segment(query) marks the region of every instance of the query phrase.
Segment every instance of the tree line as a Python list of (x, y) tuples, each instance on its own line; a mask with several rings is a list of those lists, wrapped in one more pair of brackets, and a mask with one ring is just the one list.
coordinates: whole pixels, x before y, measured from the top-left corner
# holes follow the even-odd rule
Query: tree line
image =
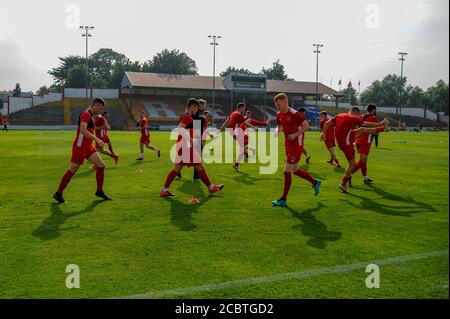
[[(198, 75), (198, 69), (195, 61), (185, 53), (178, 50), (170, 50), (166, 49), (156, 54), (150, 59), (144, 62), (130, 60), (127, 56), (108, 48), (102, 48), (88, 57), (88, 73), (86, 69), (86, 58), (78, 55), (71, 55), (59, 58), (59, 65), (48, 71), (53, 79), (53, 84), (49, 87), (44, 86), (39, 89), (36, 94), (40, 95), (51, 92), (61, 92), (63, 87), (84, 88), (88, 80), (91, 87), (99, 88), (119, 88), (124, 74), (126, 71), (171, 74)], [(345, 99), (350, 97), (352, 104), (363, 104), (374, 103), (381, 106), (401, 106), (426, 107), (435, 111), (449, 113), (449, 84), (441, 80), (434, 85), (425, 90), (417, 86), (408, 85), (407, 79), (393, 74), (389, 74), (381, 80), (376, 80), (360, 94), (353, 88), (347, 88), (341, 91)], [(266, 75), (268, 79), (277, 80), (294, 81), (287, 75), (285, 66), (278, 59), (268, 68), (263, 67), (257, 73)], [(229, 66), (219, 75), (224, 77), (233, 72), (248, 74), (256, 73), (244, 68)]]

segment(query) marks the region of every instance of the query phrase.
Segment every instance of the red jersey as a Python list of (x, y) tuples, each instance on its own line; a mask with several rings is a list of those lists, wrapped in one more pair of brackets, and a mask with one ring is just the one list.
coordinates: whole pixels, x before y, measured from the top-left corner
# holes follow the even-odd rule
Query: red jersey
[[(333, 122), (328, 128), (327, 131), (325, 138), (326, 141), (334, 141), (335, 137), (335, 130)], [(325, 124), (325, 123), (330, 119), (322, 119), (320, 122), (320, 129), (322, 132)]]
[(140, 125), (141, 135), (148, 135), (148, 126), (146, 129), (146, 125), (147, 126), (149, 122), (147, 118), (145, 117), (143, 117), (140, 122)]
[[(286, 113), (278, 112), (276, 114), (276, 119), (277, 125), (282, 126), (284, 131), (285, 139), (285, 144), (288, 144), (294, 142), (289, 140), (288, 137), (290, 134), (297, 133), (305, 120), (303, 114), (291, 108)], [(304, 135), (303, 133), (298, 136), (298, 144), (303, 146), (304, 139)]]
[(230, 116), (229, 123), (229, 127), (232, 128), (233, 132), (236, 129), (243, 123), (247, 120), (246, 119), (242, 114), (237, 111), (234, 111)]
[[(373, 134), (362, 134), (364, 135), (360, 135), (356, 140), (357, 145), (358, 144), (365, 145), (370, 145), (371, 143), (371, 135)], [(374, 115), (367, 113), (365, 115), (361, 115), (359, 116), (362, 121), (372, 122), (374, 123), (378, 123), (378, 119)]]
[[(99, 114), (99, 115), (96, 116), (94, 120), (95, 127), (100, 127), (107, 123), (106, 118)], [(98, 138), (102, 138), (106, 136), (107, 134), (107, 128), (100, 128), (102, 129), (97, 129), (95, 130), (95, 134)]]
[[(261, 126), (263, 127), (268, 125), (266, 124), (268, 123), (264, 122), (249, 118), (250, 117), (245, 117), (245, 120), (249, 120), (249, 124), (253, 125), (254, 126)], [(246, 127), (243, 123), (239, 125), (239, 129), (240, 128), (244, 131), (248, 128)]]
[[(193, 119), (191, 115), (187, 113), (186, 113), (180, 117), (180, 123), (184, 124), (186, 130), (189, 130), (190, 139), (192, 140), (193, 136)], [(179, 143), (182, 139), (182, 135), (180, 134), (179, 134), (177, 139), (177, 143)]]
[(354, 129), (358, 126), (362, 125), (363, 122), (362, 118), (346, 113), (335, 115), (331, 120), (335, 126), (335, 136), (338, 143), (342, 143), (349, 144), (349, 136), (352, 129)]
[(78, 147), (88, 147), (92, 146), (92, 144), (93, 140), (86, 137), (80, 132), (80, 127), (82, 122), (86, 122), (87, 124), (87, 130), (92, 134), (94, 134), (95, 126), (94, 127), (94, 122), (92, 116), (92, 114), (88, 109), (80, 114), (78, 122), (77, 134), (75, 139), (73, 143), (73, 146)]

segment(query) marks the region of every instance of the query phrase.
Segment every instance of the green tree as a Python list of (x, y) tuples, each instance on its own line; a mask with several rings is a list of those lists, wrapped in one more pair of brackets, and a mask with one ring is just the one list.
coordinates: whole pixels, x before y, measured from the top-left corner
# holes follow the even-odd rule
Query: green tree
[(48, 71), (48, 72), (53, 78), (55, 84), (64, 85), (66, 80), (67, 80), (69, 73), (69, 72), (74, 66), (81, 65), (85, 64), (86, 59), (80, 56), (76, 55), (68, 55), (70, 56), (63, 57), (59, 57), (60, 62), (59, 66), (56, 67)]
[(41, 86), (36, 92), (36, 95), (42, 96), (46, 94), (50, 93), (50, 88), (44, 85), (45, 86)]
[(367, 104), (372, 102), (381, 106), (390, 106), (403, 105), (407, 103), (410, 87), (406, 88), (406, 78), (402, 78), (394, 74), (390, 74), (385, 77), (382, 81), (374, 81), (366, 90), (361, 93), (361, 103)]
[(252, 74), (252, 72), (247, 69), (243, 68), (238, 68), (230, 66), (229, 66), (224, 70), (226, 71), (221, 72), (220, 75), (221, 77), (225, 77), (231, 73), (248, 74)]
[(444, 82), (443, 80), (439, 80), (433, 87), (428, 88), (427, 92), (429, 96), (430, 100), (430, 106), (433, 111), (438, 112), (445, 112), (445, 114), (449, 114), (449, 84)]
[(85, 65), (76, 65), (68, 71), (68, 75), (65, 84), (66, 87), (75, 88), (85, 88), (86, 86), (86, 82), (88, 78)]
[(20, 97), (22, 92), (21, 89), (21, 87), (19, 83), (16, 83), (16, 85), (13, 91), (13, 97)]
[(124, 65), (128, 60), (126, 56), (111, 49), (106, 48), (102, 48), (97, 51), (90, 56), (89, 61), (89, 66), (90, 72), (93, 78), (93, 82), (103, 83), (107, 86), (109, 84), (113, 72), (115, 67), (118, 66)]
[(192, 59), (185, 53), (178, 50), (172, 50), (164, 49), (162, 52), (158, 53), (150, 60), (143, 66), (143, 71), (148, 72), (166, 74), (176, 74), (193, 75), (197, 75), (197, 69), (196, 62)]
[(268, 80), (285, 80), (290, 81), (294, 80), (289, 78), (285, 71), (285, 67), (280, 62), (280, 60), (278, 60), (273, 63), (271, 67), (267, 69), (263, 67), (261, 70), (261, 73), (266, 74)]
[(410, 106), (415, 107), (419, 107), (423, 108), (424, 107), (429, 106), (429, 104), (430, 100), (427, 92), (426, 92), (421, 88), (417, 86), (414, 87), (410, 87), (410, 88), (406, 90), (410, 92), (409, 93), (407, 99), (407, 105)]
[(347, 103), (348, 103), (350, 98), (350, 93), (351, 95), (351, 104), (353, 105), (357, 105), (357, 93), (356, 89), (352, 88), (346, 88), (340, 92), (344, 95), (341, 99), (342, 102)]

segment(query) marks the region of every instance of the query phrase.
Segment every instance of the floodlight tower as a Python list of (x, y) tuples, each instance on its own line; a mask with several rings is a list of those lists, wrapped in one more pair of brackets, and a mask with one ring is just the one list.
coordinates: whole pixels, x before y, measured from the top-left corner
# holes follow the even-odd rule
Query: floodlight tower
[(315, 49), (312, 53), (316, 53), (316, 87), (315, 91), (316, 95), (316, 109), (318, 106), (318, 81), (319, 63), (319, 53), (321, 53), (320, 48), (324, 46), (325, 45), (319, 44), (314, 44), (312, 45), (316, 48)]
[(208, 35), (208, 38), (212, 39), (212, 42), (209, 44), (213, 46), (213, 85), (212, 102), (213, 112), (215, 112), (215, 69), (216, 51), (216, 46), (220, 44), (215, 40), (223, 38), (219, 35)]
[(85, 43), (86, 51), (86, 95), (85, 99), (86, 107), (88, 106), (88, 97), (89, 81), (88, 62), (88, 39), (93, 36), (92, 35), (90, 32), (91, 31), (95, 28), (92, 26), (80, 26), (79, 29), (84, 31), (84, 34), (83, 32), (82, 37), (84, 37), (86, 41)]

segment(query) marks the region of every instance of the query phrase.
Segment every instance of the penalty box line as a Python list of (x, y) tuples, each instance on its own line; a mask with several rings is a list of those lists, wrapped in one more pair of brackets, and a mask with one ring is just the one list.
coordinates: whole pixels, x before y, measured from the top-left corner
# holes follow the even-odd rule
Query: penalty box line
[(363, 262), (351, 264), (334, 266), (306, 271), (288, 273), (250, 278), (209, 284), (184, 288), (179, 288), (140, 294), (113, 298), (111, 299), (136, 299), (159, 298), (184, 295), (193, 293), (214, 291), (232, 288), (248, 286), (265, 283), (277, 282), (292, 279), (310, 278), (315, 276), (327, 274), (351, 272), (355, 270), (365, 268), (370, 264), (375, 264), (379, 266), (386, 265), (397, 264), (417, 260), (448, 255), (448, 250), (440, 250), (437, 251), (412, 255), (400, 256), (384, 259), (367, 262)]

